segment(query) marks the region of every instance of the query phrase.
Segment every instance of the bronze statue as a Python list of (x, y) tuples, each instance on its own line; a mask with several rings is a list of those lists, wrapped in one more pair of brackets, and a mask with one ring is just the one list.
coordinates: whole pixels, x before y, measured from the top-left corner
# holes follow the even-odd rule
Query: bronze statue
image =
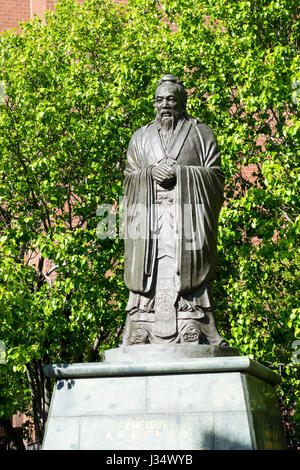
[(189, 116), (186, 111), (187, 94), (181, 81), (173, 75), (165, 75), (159, 82), (155, 95), (156, 119), (134, 133), (129, 145), (125, 173), (125, 222), (126, 226), (125, 247), (125, 283), (130, 292), (127, 308), (127, 318), (122, 341), (123, 345), (154, 343), (191, 343), (227, 346), (227, 342), (220, 336), (215, 323), (210, 292), (210, 282), (215, 276), (217, 248), (217, 226), (219, 214), (223, 201), (224, 176), (222, 171), (220, 154), (215, 136), (211, 129), (200, 120)]

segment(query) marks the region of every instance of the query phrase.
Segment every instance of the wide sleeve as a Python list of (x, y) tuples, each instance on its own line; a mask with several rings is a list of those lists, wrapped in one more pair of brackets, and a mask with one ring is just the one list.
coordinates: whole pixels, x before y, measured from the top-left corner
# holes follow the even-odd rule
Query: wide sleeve
[(125, 172), (124, 197), (125, 250), (124, 265), (124, 278), (126, 286), (134, 292), (145, 293), (150, 290), (153, 279), (153, 273), (155, 245), (155, 240), (152, 240), (151, 234), (153, 230), (154, 218), (153, 212), (154, 208), (154, 187), (151, 172), (152, 166), (143, 166), (143, 129), (141, 129), (133, 135), (128, 148)]
[(209, 127), (203, 124), (197, 127), (197, 140), (195, 144), (198, 148), (199, 160), (199, 166), (177, 166), (176, 245), (176, 281), (178, 292), (188, 292), (200, 287), (214, 278), (217, 261), (217, 237), (219, 213), (223, 203), (223, 195), (224, 177), (221, 167), (221, 157), (215, 136)]

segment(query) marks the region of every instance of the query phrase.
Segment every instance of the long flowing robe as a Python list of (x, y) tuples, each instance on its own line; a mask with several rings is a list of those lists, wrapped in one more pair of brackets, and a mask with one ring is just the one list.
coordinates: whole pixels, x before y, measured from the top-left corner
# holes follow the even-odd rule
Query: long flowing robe
[(154, 121), (140, 129), (132, 136), (127, 153), (127, 162), (125, 173), (124, 199), (125, 203), (124, 212), (126, 225), (124, 280), (129, 290), (138, 295), (146, 295), (150, 293), (156, 280), (157, 242), (157, 212), (155, 206), (157, 194), (157, 185), (151, 177), (152, 168), (164, 159), (175, 163), (176, 173), (175, 200), (175, 211), (174, 280), (177, 293), (187, 296), (206, 287), (209, 282), (214, 279), (217, 259), (217, 227), (219, 214), (223, 201), (224, 176), (222, 171), (220, 154), (215, 136), (210, 127), (199, 120), (186, 115), (179, 127), (167, 152), (162, 144), (159, 125)]

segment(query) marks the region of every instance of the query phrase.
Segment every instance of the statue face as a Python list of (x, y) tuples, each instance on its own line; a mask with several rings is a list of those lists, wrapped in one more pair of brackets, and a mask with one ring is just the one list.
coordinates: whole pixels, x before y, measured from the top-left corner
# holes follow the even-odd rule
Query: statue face
[(155, 107), (157, 114), (157, 118), (162, 122), (167, 119), (173, 118), (177, 119), (181, 115), (184, 110), (183, 102), (182, 97), (177, 85), (171, 82), (165, 82), (157, 88), (155, 95)]

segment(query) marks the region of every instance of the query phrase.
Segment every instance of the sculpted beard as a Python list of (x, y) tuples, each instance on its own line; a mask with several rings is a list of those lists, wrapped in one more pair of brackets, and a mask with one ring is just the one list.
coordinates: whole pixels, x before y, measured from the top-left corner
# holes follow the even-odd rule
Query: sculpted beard
[(172, 134), (177, 124), (179, 117), (179, 113), (174, 113), (174, 112), (170, 115), (166, 115), (159, 113), (157, 113), (157, 115), (156, 119), (162, 130), (163, 134), (165, 138), (169, 138)]
[(177, 122), (177, 120), (175, 123), (175, 119), (174, 115), (166, 116), (166, 115), (157, 119), (159, 123), (161, 128), (162, 136), (166, 144), (167, 145), (168, 145), (172, 137), (173, 131), (176, 126)]
[(158, 121), (163, 131), (167, 132), (174, 129), (177, 123), (177, 120), (174, 115), (163, 115), (165, 116), (160, 116), (158, 117)]

